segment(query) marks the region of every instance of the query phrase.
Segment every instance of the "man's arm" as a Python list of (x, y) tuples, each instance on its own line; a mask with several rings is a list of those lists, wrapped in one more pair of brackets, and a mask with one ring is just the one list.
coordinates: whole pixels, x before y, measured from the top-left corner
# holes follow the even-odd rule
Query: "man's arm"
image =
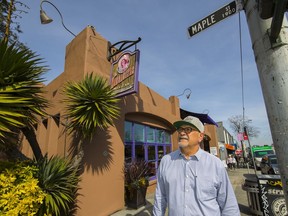
[(157, 185), (154, 200), (153, 216), (163, 216), (165, 215), (165, 211), (167, 206), (167, 196), (163, 179), (161, 173), (162, 168), (160, 162), (160, 165), (158, 169), (157, 176)]
[(221, 170), (221, 178), (220, 176), (221, 181), (220, 188), (219, 186), (217, 200), (221, 210), (221, 216), (232, 216), (230, 215), (236, 216), (240, 216), (239, 206), (237, 200), (232, 186), (228, 175), (226, 171), (223, 166), (223, 170)]

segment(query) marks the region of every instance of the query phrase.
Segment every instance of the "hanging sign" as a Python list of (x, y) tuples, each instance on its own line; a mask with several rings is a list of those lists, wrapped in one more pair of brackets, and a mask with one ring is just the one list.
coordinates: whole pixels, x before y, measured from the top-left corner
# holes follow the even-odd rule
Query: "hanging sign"
[(137, 92), (138, 92), (138, 84), (139, 62), (140, 51), (136, 50), (133, 52), (127, 51), (122, 53), (122, 55), (117, 58), (112, 64), (110, 78), (110, 83), (111, 87), (116, 91), (117, 97), (123, 96)]

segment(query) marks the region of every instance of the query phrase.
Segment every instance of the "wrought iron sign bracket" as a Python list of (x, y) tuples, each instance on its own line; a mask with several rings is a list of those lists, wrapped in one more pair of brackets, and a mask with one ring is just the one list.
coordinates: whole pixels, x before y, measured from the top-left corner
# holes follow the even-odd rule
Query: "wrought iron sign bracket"
[[(141, 41), (141, 39), (139, 36), (138, 40), (132, 41), (125, 40), (121, 41), (118, 42), (112, 45), (111, 45), (110, 41), (108, 41), (107, 54), (107, 59), (110, 63), (111, 58), (123, 51), (134, 45), (136, 50), (136, 44)], [(116, 46), (118, 45), (120, 45), (118, 49)]]

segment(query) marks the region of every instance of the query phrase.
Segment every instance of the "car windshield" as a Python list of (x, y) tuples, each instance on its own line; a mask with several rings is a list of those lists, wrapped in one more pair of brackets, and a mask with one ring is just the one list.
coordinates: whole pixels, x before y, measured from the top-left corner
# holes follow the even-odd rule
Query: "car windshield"
[(277, 158), (270, 158), (270, 163), (273, 164), (277, 164)]
[(257, 157), (261, 157), (268, 154), (274, 154), (273, 150), (264, 150), (262, 151), (258, 151), (254, 152), (254, 156)]

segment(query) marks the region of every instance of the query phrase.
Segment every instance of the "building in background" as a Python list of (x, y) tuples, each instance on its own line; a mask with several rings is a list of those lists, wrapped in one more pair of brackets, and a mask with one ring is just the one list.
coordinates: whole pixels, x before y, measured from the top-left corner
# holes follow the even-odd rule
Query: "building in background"
[(236, 151), (238, 147), (237, 142), (234, 138), (225, 127), (224, 128), (223, 122), (217, 122), (218, 127), (216, 128), (218, 139), (218, 145), (220, 150), (220, 154), (219, 158), (226, 161), (227, 157), (227, 155), (231, 154), (235, 154), (235, 149)]

